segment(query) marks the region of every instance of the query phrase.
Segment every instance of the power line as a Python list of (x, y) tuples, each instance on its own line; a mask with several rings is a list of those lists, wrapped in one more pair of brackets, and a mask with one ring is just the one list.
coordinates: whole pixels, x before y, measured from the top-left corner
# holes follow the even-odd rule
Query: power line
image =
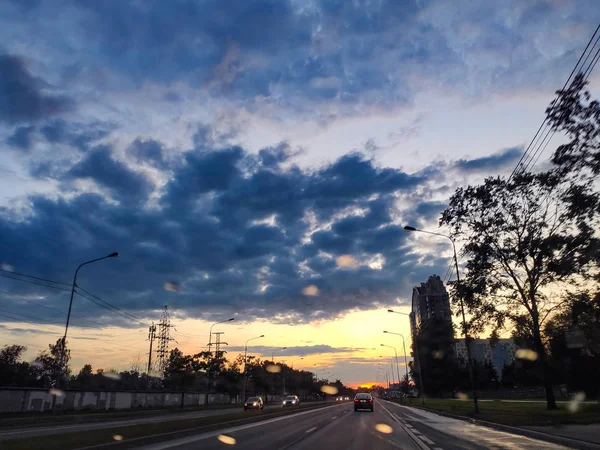
[(3, 269), (0, 268), (0, 272), (2, 272), (14, 275), (30, 278), (41, 281), (67, 286), (71, 286), (70, 284), (53, 280), (41, 278), (21, 273), (7, 270)]
[[(79, 295), (96, 304), (108, 310), (116, 313), (121, 315), (126, 318), (133, 319), (144, 325), (147, 325), (143, 320), (136, 316), (135, 316), (108, 302), (78, 286), (75, 291)], [(86, 292), (84, 294), (78, 291)], [(91, 298), (87, 296), (91, 296)]]
[[(0, 290), (1, 295), (2, 294), (11, 296), (21, 301), (33, 304), (52, 311), (57, 312), (61, 314), (66, 314), (66, 312), (52, 307), (47, 306), (41, 303), (26, 299), (6, 291)], [(106, 325), (101, 324), (72, 314), (71, 316), (85, 321), (101, 327), (106, 327)]]
[[(552, 138), (556, 130), (548, 125), (548, 117), (546, 116), (529, 144), (513, 170), (507, 180), (507, 185), (513, 177), (520, 172), (522, 173), (534, 166)], [(582, 60), (584, 60), (580, 67), (584, 67), (600, 39), (600, 24), (599, 24), (587, 44), (563, 86), (562, 91), (566, 89), (571, 79), (576, 74)], [(600, 58), (600, 47), (590, 61), (589, 65), (583, 72), (585, 81), (588, 78)], [(532, 156), (526, 156), (537, 142), (539, 143)], [(554, 106), (560, 97), (558, 96), (550, 103), (550, 109)], [(471, 240), (475, 232), (472, 232), (467, 240)], [(540, 143), (539, 139), (545, 133), (547, 134)], [(459, 256), (459, 262), (464, 258), (464, 254)], [(545, 127), (550, 128), (548, 132), (542, 131)], [(550, 196), (550, 192), (547, 192), (546, 199)], [(547, 136), (550, 135), (550, 139), (546, 141)], [(527, 158), (527, 164), (522, 163)], [(533, 165), (529, 164), (535, 159)], [(581, 74), (581, 68), (578, 70)]]
[(0, 273), (0, 276), (18, 281), (25, 282), (31, 284), (50, 288), (58, 290), (70, 292), (70, 289), (39, 283), (32, 281), (14, 277), (12, 277), (3, 273)]
[[(577, 62), (566, 81), (562, 89), (565, 90), (572, 78), (584, 57), (587, 53), (587, 55), (582, 65), (584, 65), (598, 42), (600, 34), (594, 43), (590, 52), (588, 53), (589, 48), (600, 29), (600, 24), (599, 24), (579, 58)], [(537, 139), (539, 134), (547, 123), (548, 119), (546, 116), (544, 120), (536, 132), (532, 140), (516, 165), (508, 179), (509, 182), (515, 174), (519, 172), (519, 170), (524, 171), (526, 170), (522, 163), (526, 156)], [(552, 102), (550, 107), (554, 106), (558, 98), (557, 96)]]

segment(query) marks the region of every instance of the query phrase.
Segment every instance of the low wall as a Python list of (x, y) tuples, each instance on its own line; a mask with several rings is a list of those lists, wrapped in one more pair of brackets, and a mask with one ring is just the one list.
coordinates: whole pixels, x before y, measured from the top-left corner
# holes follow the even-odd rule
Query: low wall
[[(0, 389), (0, 413), (15, 412), (41, 412), (51, 410), (54, 402), (54, 408), (67, 411), (88, 409), (99, 410), (169, 407), (196, 406), (204, 405), (206, 400), (206, 393), (186, 392), (96, 391), (72, 391), (66, 390), (55, 396), (49, 391), (45, 389)], [(208, 403), (214, 405), (239, 403), (242, 399), (232, 398), (225, 394), (209, 394)]]

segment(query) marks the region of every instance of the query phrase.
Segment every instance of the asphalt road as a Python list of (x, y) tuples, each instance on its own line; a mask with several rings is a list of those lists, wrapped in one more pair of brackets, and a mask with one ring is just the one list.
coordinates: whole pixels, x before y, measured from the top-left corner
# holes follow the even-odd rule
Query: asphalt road
[(374, 412), (354, 412), (352, 403), (348, 402), (316, 410), (300, 412), (291, 416), (272, 418), (261, 422), (231, 427), (140, 447), (139, 450), (213, 450), (229, 448), (242, 449), (296, 450), (337, 449), (351, 450), (376, 449), (390, 450), (405, 449), (429, 450), (482, 449), (525, 449), (558, 450), (564, 447), (447, 418), (386, 402), (376, 401)]
[[(0, 440), (17, 439), (38, 436), (53, 435), (74, 432), (123, 427), (133, 425), (159, 423), (181, 420), (198, 418), (244, 412), (241, 406), (235, 407), (197, 411), (183, 412), (178, 414), (174, 413), (141, 417), (125, 418), (96, 422), (77, 424), (68, 424), (52, 425), (47, 423), (42, 426), (25, 428), (21, 427), (13, 429), (0, 431)], [(265, 409), (277, 408), (281, 409), (281, 405), (279, 403), (271, 405), (265, 405)]]

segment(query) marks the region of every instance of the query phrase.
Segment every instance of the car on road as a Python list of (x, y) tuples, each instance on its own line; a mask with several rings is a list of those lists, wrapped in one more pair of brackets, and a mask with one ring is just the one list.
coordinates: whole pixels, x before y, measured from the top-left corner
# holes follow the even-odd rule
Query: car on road
[(343, 397), (338, 396), (337, 398), (336, 396), (336, 402), (343, 401)]
[(349, 401), (350, 399), (347, 395), (344, 399), (345, 401)]
[(289, 395), (291, 396), (287, 396), (283, 401), (283, 407), (290, 406), (299, 406), (300, 402), (299, 397), (295, 395)]
[(374, 401), (372, 395), (368, 393), (357, 393), (354, 398), (354, 410), (355, 412), (361, 409), (365, 410), (369, 410), (373, 413), (374, 407)]
[(256, 409), (257, 410), (261, 410), (264, 408), (264, 404), (262, 398), (258, 397), (249, 397), (244, 404), (244, 411)]

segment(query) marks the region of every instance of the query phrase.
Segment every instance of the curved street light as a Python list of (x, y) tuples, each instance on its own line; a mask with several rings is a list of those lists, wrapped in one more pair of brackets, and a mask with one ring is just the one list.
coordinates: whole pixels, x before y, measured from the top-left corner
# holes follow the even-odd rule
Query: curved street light
[[(463, 331), (467, 353), (467, 363), (473, 395), (474, 409), (475, 413), (479, 413), (478, 399), (473, 370), (471, 362), (470, 342), (467, 330), (464, 307), (463, 296), (459, 295), (460, 304), (463, 326)], [(452, 236), (440, 233), (418, 229), (411, 226), (404, 226), (404, 231), (415, 232), (419, 232), (445, 238), (451, 241), (453, 250), (453, 255), (455, 266), (458, 287), (460, 285), (460, 279), (458, 262), (455, 242)]]
[(383, 333), (389, 334), (396, 335), (400, 336), (402, 338), (404, 354), (405, 365), (406, 373), (407, 389), (408, 387), (409, 376), (408, 373), (408, 367), (406, 351), (405, 340), (403, 335), (399, 333), (392, 332), (386, 331), (384, 329)]
[(294, 367), (294, 365), (295, 361), (296, 362), (304, 359), (304, 357), (302, 357), (297, 359), (296, 359), (292, 361), (291, 366), (292, 371)]
[(278, 349), (273, 350), (272, 354), (272, 358), (271, 360), (274, 364), (274, 353), (277, 351), (281, 351), (287, 349), (287, 347), (283, 347)]
[(248, 342), (249, 342), (256, 339), (263, 338), (264, 338), (264, 334), (256, 337), (248, 339), (245, 343), (244, 362), (244, 369), (243, 390), (243, 394), (242, 401), (244, 401), (245, 403), (246, 398), (246, 394), (247, 372), (247, 356)]
[(399, 384), (400, 382), (399, 366), (398, 362), (397, 351), (395, 347), (383, 344), (379, 344), (383, 347), (386, 347), (394, 349), (395, 354), (396, 366), (397, 373)]
[[(89, 264), (106, 259), (110, 258), (114, 258), (119, 256), (118, 252), (114, 252), (102, 257), (98, 258), (81, 263), (77, 268), (74, 275), (70, 297), (68, 312), (66, 321), (65, 332), (61, 344), (60, 364), (59, 369), (62, 373), (62, 371), (63, 362), (65, 357), (66, 341), (70, 320), (71, 313), (74, 294), (75, 292), (77, 277), (79, 270), (85, 265)], [(59, 388), (60, 384), (60, 379), (63, 377), (61, 372), (56, 381), (56, 388)]]

